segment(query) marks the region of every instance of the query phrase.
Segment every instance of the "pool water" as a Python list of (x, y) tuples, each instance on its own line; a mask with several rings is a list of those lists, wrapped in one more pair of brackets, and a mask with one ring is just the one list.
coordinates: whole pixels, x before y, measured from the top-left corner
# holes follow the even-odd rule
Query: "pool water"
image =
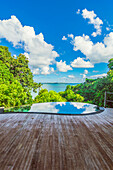
[(103, 111), (103, 109), (101, 109), (95, 105), (91, 104), (76, 102), (52, 102), (48, 103), (38, 103), (34, 104), (31, 106), (27, 106), (18, 108), (14, 108), (9, 110), (5, 110), (5, 112), (33, 112), (38, 113), (55, 114), (66, 114), (64, 115), (69, 114), (69, 115), (80, 114), (86, 114), (97, 113)]

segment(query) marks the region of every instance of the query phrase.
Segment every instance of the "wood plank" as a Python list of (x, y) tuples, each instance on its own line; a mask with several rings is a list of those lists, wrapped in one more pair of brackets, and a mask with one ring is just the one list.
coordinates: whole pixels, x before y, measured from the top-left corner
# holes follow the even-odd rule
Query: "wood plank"
[(58, 170), (79, 170), (108, 169), (113, 170), (113, 109), (106, 109), (105, 111), (99, 114), (83, 116), (65, 116), (55, 115), (33, 114), (0, 114), (0, 169), (3, 170)]

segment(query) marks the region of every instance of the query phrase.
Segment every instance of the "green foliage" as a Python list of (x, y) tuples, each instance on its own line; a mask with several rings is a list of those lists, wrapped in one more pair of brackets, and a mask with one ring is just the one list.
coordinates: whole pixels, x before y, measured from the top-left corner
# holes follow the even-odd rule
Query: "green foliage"
[(16, 80), (15, 79), (12, 73), (10, 73), (9, 69), (1, 60), (0, 62), (0, 106), (8, 107), (15, 106), (19, 106), (27, 103), (31, 103), (32, 101), (32, 97), (29, 93), (29, 91), (25, 92), (25, 91), (21, 84)]
[(64, 102), (67, 100), (65, 99), (58, 94), (57, 92), (53, 91), (52, 90), (48, 92), (48, 90), (46, 89), (42, 89), (41, 91), (40, 89), (39, 95), (36, 96), (34, 100), (35, 103), (39, 103), (50, 102)]
[[(32, 98), (30, 90), (31, 92), (32, 88), (35, 93), (37, 88), (39, 88), (39, 95), (36, 96), (34, 100), (35, 103), (42, 102), (63, 102), (67, 101), (82, 102), (84, 101), (90, 103), (94, 103), (100, 106), (103, 106), (104, 102), (104, 95), (105, 91), (108, 91), (113, 92), (113, 58), (109, 60), (108, 64), (109, 70), (107, 74), (107, 77), (95, 79), (88, 79), (83, 83), (73, 86), (68, 85), (65, 91), (64, 92), (60, 92), (58, 93), (54, 91), (49, 91), (45, 89), (40, 90), (40, 89), (42, 85), (40, 82), (39, 84), (35, 83), (33, 79), (33, 75), (29, 67), (28, 66), (29, 61), (28, 60), (23, 54), (20, 54), (17, 58), (13, 57), (11, 57), (11, 53), (8, 51), (8, 47), (0, 46), (0, 106), (9, 107), (18, 106), (28, 104), (32, 104)], [(109, 95), (108, 98), (109, 100), (113, 100), (113, 95)], [(108, 102), (108, 106), (112, 108), (113, 104), (109, 103)]]
[(110, 70), (109, 71), (107, 74), (108, 74), (108, 78), (112, 81), (110, 82), (113, 82), (113, 58), (109, 60), (109, 62), (108, 66)]
[(13, 74), (10, 73), (9, 68), (3, 63), (4, 62), (0, 60), (0, 84), (4, 84), (3, 83), (5, 84), (10, 81), (11, 83), (14, 79), (14, 78)]
[(40, 92), (42, 84), (40, 83), (38, 84), (39, 92)]
[(26, 88), (30, 90), (33, 89), (34, 92), (36, 92), (36, 90), (38, 87), (38, 83), (35, 83), (33, 79), (33, 75), (29, 67), (28, 66), (29, 61), (28, 60), (25, 56), (26, 55), (21, 54), (18, 56), (16, 57), (18, 58), (11, 57), (11, 53), (8, 51), (8, 47), (0, 46), (0, 60), (8, 67), (10, 72), (12, 73), (16, 80), (18, 80), (21, 84), (23, 88)]
[(34, 82), (32, 73), (28, 66), (28, 60), (24, 55), (20, 54), (16, 59), (13, 57), (11, 57), (11, 53), (8, 51), (8, 47), (0, 46), (0, 97), (1, 95), (0, 102), (0, 106), (8, 107), (24, 105), (25, 104), (31, 104), (32, 102), (32, 97), (30, 91), (32, 88), (34, 92), (38, 88), (38, 84)]
[(108, 61), (108, 66), (110, 70), (113, 70), (113, 58)]
[(67, 87), (69, 88), (65, 88), (67, 89), (63, 92), (59, 92), (59, 93), (62, 97), (66, 99), (66, 101), (72, 102), (70, 101), (76, 102), (80, 102), (84, 101), (84, 98), (79, 94), (74, 93), (70, 88), (72, 87), (70, 86)]
[(38, 88), (38, 84), (34, 82), (33, 77), (33, 75), (29, 67), (28, 66), (29, 61), (28, 60), (25, 56), (26, 55), (20, 54), (21, 55), (17, 56), (17, 59), (13, 58), (10, 69), (10, 71), (14, 76), (21, 84), (24, 88), (28, 88), (30, 91), (32, 88), (35, 93), (37, 88)]
[(11, 56), (11, 54), (8, 50), (8, 47), (2, 46), (0, 46), (0, 59), (4, 64), (5, 62), (5, 64), (9, 69), (11, 65), (11, 63), (13, 59)]
[[(105, 91), (113, 92), (113, 59), (111, 59), (110, 61), (109, 59), (109, 62), (108, 66), (110, 70), (109, 71), (107, 77), (94, 79), (85, 79), (87, 80), (83, 83), (79, 84), (75, 86), (71, 86), (71, 90), (76, 94), (76, 93), (79, 94), (84, 97), (84, 101), (89, 103), (93, 103), (99, 106), (103, 106), (104, 104), (104, 97)], [(113, 95), (108, 95), (108, 99), (111, 100), (113, 100)], [(112, 107), (113, 105), (112, 103), (108, 103), (108, 105), (106, 106)], [(74, 101), (73, 98), (72, 101)]]

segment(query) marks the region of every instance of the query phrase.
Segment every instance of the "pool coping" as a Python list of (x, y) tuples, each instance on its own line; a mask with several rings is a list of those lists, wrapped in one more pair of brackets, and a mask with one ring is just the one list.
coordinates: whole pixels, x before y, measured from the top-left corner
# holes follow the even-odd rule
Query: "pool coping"
[(80, 116), (91, 115), (98, 114), (106, 110), (105, 109), (104, 107), (99, 107), (99, 111), (92, 112), (81, 114), (76, 114), (66, 113), (68, 114), (62, 113), (56, 113), (42, 112), (6, 112), (0, 113), (1, 114), (40, 114), (53, 115), (60, 115), (64, 116), (62, 115), (69, 116)]

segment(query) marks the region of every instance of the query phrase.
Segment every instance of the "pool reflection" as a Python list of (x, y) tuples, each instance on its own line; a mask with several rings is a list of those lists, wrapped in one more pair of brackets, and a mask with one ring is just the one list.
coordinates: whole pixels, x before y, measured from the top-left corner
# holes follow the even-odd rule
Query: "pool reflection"
[(92, 113), (97, 111), (96, 105), (89, 104), (85, 103), (71, 102), (53, 102), (51, 103), (37, 103), (32, 105), (30, 110), (28, 111), (30, 112), (34, 112), (47, 113), (51, 113), (66, 114), (83, 114)]

